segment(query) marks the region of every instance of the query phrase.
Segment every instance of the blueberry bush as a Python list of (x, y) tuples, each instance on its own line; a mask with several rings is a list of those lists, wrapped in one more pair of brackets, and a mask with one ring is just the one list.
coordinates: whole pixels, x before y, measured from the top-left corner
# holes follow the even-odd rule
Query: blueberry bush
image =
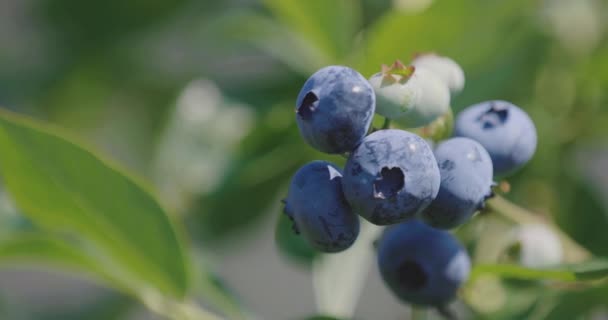
[[(355, 0), (147, 1), (8, 0), (0, 5), (0, 210), (0, 319), (204, 319), (453, 319), (602, 319), (608, 316), (608, 182), (605, 172), (608, 162), (608, 53), (607, 2), (602, 0), (484, 1)], [(93, 287), (69, 296), (63, 290), (75, 282)]]

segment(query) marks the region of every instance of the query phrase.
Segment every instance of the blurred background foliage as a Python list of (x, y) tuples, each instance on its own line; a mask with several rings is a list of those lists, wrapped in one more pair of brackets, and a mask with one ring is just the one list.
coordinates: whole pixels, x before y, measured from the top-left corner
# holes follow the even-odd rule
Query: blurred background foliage
[[(461, 64), (468, 78), (464, 92), (453, 100), (454, 112), (479, 101), (504, 98), (523, 107), (536, 122), (540, 144), (533, 161), (509, 181), (512, 191), (505, 196), (548, 221), (555, 221), (566, 233), (596, 256), (608, 256), (608, 39), (608, 2), (599, 0), (453, 0), (339, 0), (240, 0), (218, 1), (167, 0), (112, 0), (97, 2), (71, 0), (1, 0), (0, 5), (0, 105), (74, 131), (138, 175), (155, 184), (163, 203), (186, 224), (192, 245), (212, 256), (228, 243), (237, 246), (262, 227), (267, 219), (277, 220), (289, 177), (299, 166), (313, 159), (327, 159), (343, 165), (344, 158), (322, 155), (301, 142), (293, 116), (295, 98), (306, 77), (328, 63), (352, 66), (368, 77), (396, 59), (407, 61), (417, 52), (434, 51), (451, 57)], [(482, 294), (466, 295), (471, 314), (484, 318), (590, 319), (591, 315), (608, 318), (607, 287), (573, 288), (561, 294), (538, 283), (500, 281), (491, 277), (472, 285)], [(496, 234), (508, 234), (514, 226), (488, 214), (459, 231), (478, 261), (497, 262), (474, 251), (477, 243), (492, 242)], [(306, 269), (314, 254), (300, 239), (287, 232), (288, 222), (280, 218), (276, 235), (281, 250), (296, 263), (290, 267)], [(1, 228), (7, 233), (36, 227), (12, 210), (8, 198), (3, 200)], [(119, 311), (125, 308), (125, 300), (110, 296), (91, 307), (92, 312), (105, 305)], [(30, 316), (34, 319), (72, 319), (67, 316), (44, 317)], [(496, 233), (484, 232), (491, 226)]]

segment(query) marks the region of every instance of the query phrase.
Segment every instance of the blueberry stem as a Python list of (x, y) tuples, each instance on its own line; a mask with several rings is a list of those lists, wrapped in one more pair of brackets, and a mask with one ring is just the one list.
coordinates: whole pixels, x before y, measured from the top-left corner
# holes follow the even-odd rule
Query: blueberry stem
[(492, 211), (513, 222), (519, 224), (530, 224), (539, 223), (547, 225), (550, 228), (559, 236), (565, 251), (565, 262), (569, 262), (573, 263), (582, 261), (590, 257), (591, 255), (588, 251), (572, 239), (557, 226), (552, 222), (526, 209), (511, 202), (505, 198), (499, 195), (497, 195), (487, 201), (487, 206), (488, 210)]
[(388, 129), (390, 128), (391, 120), (389, 118), (385, 117), (384, 122), (382, 126), (382, 129)]

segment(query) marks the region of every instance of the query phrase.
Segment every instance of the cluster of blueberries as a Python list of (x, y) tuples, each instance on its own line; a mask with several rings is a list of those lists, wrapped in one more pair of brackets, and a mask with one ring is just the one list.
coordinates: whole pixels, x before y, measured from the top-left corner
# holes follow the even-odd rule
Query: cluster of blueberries
[[(442, 308), (454, 298), (459, 287), (467, 279), (470, 269), (470, 260), (465, 250), (448, 231), (464, 223), (483, 207), (486, 200), (493, 195), (494, 178), (511, 174), (531, 159), (536, 148), (537, 139), (535, 126), (527, 114), (515, 105), (505, 101), (487, 101), (466, 108), (454, 120), (454, 137), (435, 144), (411, 132), (388, 128), (390, 121), (410, 129), (427, 126), (450, 111), (451, 96), (460, 92), (464, 85), (464, 74), (460, 66), (451, 59), (433, 54), (418, 55), (408, 67), (398, 61), (367, 80), (355, 70), (342, 66), (328, 66), (314, 73), (305, 83), (298, 96), (296, 104), (296, 120), (303, 139), (314, 148), (327, 154), (345, 154), (348, 158), (344, 170), (327, 161), (314, 161), (303, 166), (293, 176), (283, 210), (293, 222), (293, 228), (319, 250), (327, 253), (343, 251), (354, 243), (360, 230), (359, 216), (376, 225), (387, 226), (377, 246), (378, 263), (382, 278), (395, 295), (406, 302)], [(385, 117), (385, 126), (368, 134), (375, 113)]]

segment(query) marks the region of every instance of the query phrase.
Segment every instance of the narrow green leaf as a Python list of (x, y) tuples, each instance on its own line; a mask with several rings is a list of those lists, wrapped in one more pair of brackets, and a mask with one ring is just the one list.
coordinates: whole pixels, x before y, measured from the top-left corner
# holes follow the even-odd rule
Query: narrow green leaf
[(568, 266), (568, 269), (572, 271), (578, 280), (594, 280), (603, 278), (608, 276), (608, 259), (596, 259), (581, 264)]
[(471, 279), (475, 278), (482, 274), (491, 274), (506, 278), (513, 278), (527, 280), (531, 280), (548, 279), (566, 281), (572, 281), (576, 280), (576, 276), (572, 272), (565, 270), (556, 270), (534, 269), (524, 267), (516, 265), (485, 264), (475, 266), (472, 272)]
[(527, 268), (519, 265), (503, 264), (487, 264), (475, 266), (472, 272), (471, 280), (483, 274), (490, 274), (505, 278), (519, 279), (524, 280), (541, 280), (545, 279), (549, 280), (570, 281), (599, 280), (608, 276), (608, 259), (597, 259), (573, 265), (563, 265), (555, 268), (537, 269)]
[(101, 253), (127, 272), (143, 286), (155, 288), (168, 295), (184, 297), (188, 285), (187, 258), (177, 232), (166, 213), (153, 196), (139, 183), (98, 156), (52, 128), (3, 110), (0, 114), (0, 171), (9, 192), (22, 212), (42, 228), (71, 234), (79, 239), (90, 242)]

